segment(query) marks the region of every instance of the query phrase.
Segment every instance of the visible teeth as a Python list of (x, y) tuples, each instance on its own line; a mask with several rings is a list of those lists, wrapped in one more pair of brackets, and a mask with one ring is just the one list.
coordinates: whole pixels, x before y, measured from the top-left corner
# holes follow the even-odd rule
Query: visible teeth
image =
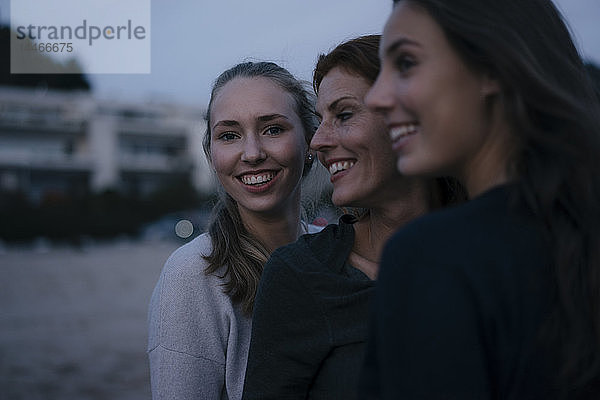
[(274, 175), (273, 173), (269, 172), (270, 173), (266, 173), (258, 175), (245, 175), (241, 177), (242, 182), (247, 185), (254, 185), (258, 184), (265, 183), (273, 179)]
[(329, 167), (329, 171), (331, 175), (332, 175), (340, 171), (349, 169), (350, 168), (354, 165), (354, 162), (350, 161), (338, 161), (340, 162), (335, 162), (330, 165)]
[(404, 125), (390, 130), (389, 134), (392, 141), (395, 141), (401, 137), (416, 133), (417, 133), (417, 129), (416, 125), (412, 124), (407, 124), (409, 125)]

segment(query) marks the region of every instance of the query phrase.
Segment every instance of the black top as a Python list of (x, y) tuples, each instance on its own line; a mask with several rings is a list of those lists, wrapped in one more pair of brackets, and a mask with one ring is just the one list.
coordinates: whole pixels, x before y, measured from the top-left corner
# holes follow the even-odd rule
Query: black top
[(395, 234), (385, 247), (375, 298), (368, 352), (361, 382), (361, 398), (406, 399), (547, 399), (557, 397), (553, 386), (556, 352), (541, 345), (540, 332), (550, 308), (550, 287), (547, 276), (550, 263), (550, 249), (544, 238), (544, 233), (523, 207), (515, 208), (509, 200), (509, 187), (500, 186), (463, 205), (436, 212), (414, 221)]
[(346, 215), (341, 217), (338, 225), (330, 225), (317, 234), (303, 236), (296, 242), (276, 250), (266, 264), (255, 300), (252, 333), (245, 382), (243, 399), (355, 399), (368, 331), (368, 314), (374, 283), (364, 273), (348, 264), (347, 259), (354, 243), (353, 217)]

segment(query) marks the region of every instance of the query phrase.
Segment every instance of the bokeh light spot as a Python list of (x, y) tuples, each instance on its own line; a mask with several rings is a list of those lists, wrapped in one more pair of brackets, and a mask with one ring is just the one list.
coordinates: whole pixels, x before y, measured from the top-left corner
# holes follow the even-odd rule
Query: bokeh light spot
[(178, 237), (183, 238), (187, 238), (191, 236), (194, 230), (193, 225), (189, 220), (184, 219), (179, 221), (178, 221), (176, 225), (175, 226), (175, 232)]

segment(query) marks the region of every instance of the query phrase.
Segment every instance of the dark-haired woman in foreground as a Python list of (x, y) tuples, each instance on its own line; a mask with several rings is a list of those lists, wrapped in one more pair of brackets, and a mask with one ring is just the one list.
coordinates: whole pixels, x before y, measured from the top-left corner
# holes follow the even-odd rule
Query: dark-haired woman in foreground
[(318, 234), (302, 236), (297, 242), (277, 250), (268, 261), (257, 293), (244, 394), (244, 399), (354, 399), (367, 336), (368, 312), (382, 246), (395, 229), (412, 219), (459, 196), (461, 191), (452, 192), (446, 180), (403, 178), (395, 168), (395, 158), (381, 116), (368, 110), (364, 103), (364, 97), (379, 71), (378, 50), (379, 36), (364, 36), (341, 44), (329, 53), (320, 57), (314, 72), (313, 84), (318, 96), (316, 109), (320, 119), (320, 125), (311, 142), (311, 148), (317, 151), (320, 162), (330, 171), (333, 187), (332, 200), (335, 205), (364, 208), (357, 216), (344, 215), (337, 224), (330, 225)]
[(366, 101), (372, 109), (383, 113), (398, 158), (397, 169), (406, 176), (454, 176), (464, 184), (472, 200), (461, 206), (433, 213), (410, 224), (393, 236), (384, 250), (377, 293), (374, 322), (362, 387), (364, 398), (475, 399), (511, 399), (600, 398), (600, 109), (584, 68), (561, 17), (550, 0), (398, 0), (386, 24), (381, 45), (382, 70)]

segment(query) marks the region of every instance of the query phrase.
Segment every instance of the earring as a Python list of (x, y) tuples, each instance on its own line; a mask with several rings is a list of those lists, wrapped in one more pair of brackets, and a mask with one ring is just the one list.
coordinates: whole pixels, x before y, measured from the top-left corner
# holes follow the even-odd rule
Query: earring
[(313, 155), (311, 152), (307, 152), (305, 159), (303, 175), (304, 175), (312, 168), (314, 156)]

